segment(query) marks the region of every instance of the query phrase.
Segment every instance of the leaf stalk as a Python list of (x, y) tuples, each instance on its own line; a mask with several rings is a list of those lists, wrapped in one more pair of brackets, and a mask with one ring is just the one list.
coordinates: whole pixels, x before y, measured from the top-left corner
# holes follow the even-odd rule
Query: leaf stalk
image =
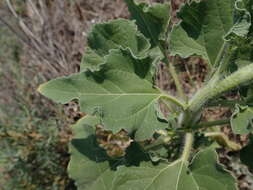
[(186, 104), (182, 102), (175, 97), (165, 94), (162, 94), (160, 97), (160, 99), (162, 99), (173, 103), (177, 105), (183, 109), (184, 111), (186, 107)]
[(174, 81), (176, 88), (180, 97), (181, 98), (186, 101), (187, 99), (187, 97), (184, 92), (183, 89), (181, 82), (180, 82), (178, 74), (173, 64), (174, 62), (175, 58), (173, 56), (173, 61), (172, 61), (173, 63), (170, 63), (168, 59), (168, 54), (167, 50), (165, 50), (160, 46), (159, 46), (164, 56), (166, 65), (167, 65), (169, 72), (171, 76)]
[(199, 129), (204, 127), (204, 128), (216, 126), (225, 125), (230, 123), (230, 120), (229, 119), (226, 119), (222, 120), (218, 120), (214, 121), (202, 122), (196, 125), (197, 126), (193, 128), (195, 129)]
[(185, 143), (184, 145), (182, 154), (181, 159), (184, 163), (188, 164), (189, 163), (188, 159), (189, 160), (193, 144), (194, 140), (194, 135), (191, 133), (186, 133), (185, 138)]
[(221, 106), (224, 107), (231, 107), (233, 108), (236, 104), (245, 105), (245, 101), (241, 100), (217, 100), (219, 101), (215, 101), (208, 103), (208, 105), (206, 106), (211, 107)]

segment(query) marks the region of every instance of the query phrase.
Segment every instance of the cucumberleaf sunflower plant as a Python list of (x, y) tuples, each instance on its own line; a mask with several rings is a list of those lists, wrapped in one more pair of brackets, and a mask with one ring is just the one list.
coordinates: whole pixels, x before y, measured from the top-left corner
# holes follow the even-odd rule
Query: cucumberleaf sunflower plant
[[(49, 81), (38, 88), (40, 93), (56, 102), (65, 104), (75, 99), (79, 100), (80, 110), (87, 114), (73, 126), (74, 137), (70, 145), (71, 158), (68, 169), (70, 177), (74, 179), (79, 190), (202, 190), (237, 190), (236, 180), (218, 161), (218, 157), (215, 149), (218, 145), (215, 141), (231, 150), (240, 150), (241, 146), (230, 140), (214, 126), (230, 124), (235, 134), (251, 134), (253, 130), (252, 120), (253, 116), (253, 73), (252, 54), (253, 50), (252, 25), (251, 17), (253, 4), (253, 0), (215, 0), (187, 1), (176, 14), (180, 21), (177, 25), (172, 23), (170, 13), (170, 3), (161, 4), (157, 3), (150, 5), (132, 0), (125, 0), (131, 14), (131, 20), (123, 19), (118, 19), (94, 25), (88, 37), (88, 46), (82, 60), (79, 73)], [(185, 58), (193, 55), (200, 56), (208, 62), (208, 72), (204, 87), (200, 89), (191, 97), (185, 93), (178, 75), (177, 70), (168, 58), (170, 56), (178, 56)], [(174, 96), (157, 87), (154, 80), (157, 74), (158, 66), (162, 62), (167, 66), (170, 74), (174, 81), (178, 93)], [(210, 106), (229, 107), (233, 113), (231, 117), (221, 120), (202, 121), (203, 110)], [(229, 99), (223, 94), (231, 91), (237, 94), (236, 98)], [(243, 149), (245, 163), (252, 165), (245, 157), (251, 144)], [(161, 101), (168, 111), (169, 115), (161, 111)]]

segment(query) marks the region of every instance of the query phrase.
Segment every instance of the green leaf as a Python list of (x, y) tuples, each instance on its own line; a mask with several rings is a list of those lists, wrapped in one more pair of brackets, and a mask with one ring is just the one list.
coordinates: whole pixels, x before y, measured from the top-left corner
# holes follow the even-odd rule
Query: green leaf
[[(234, 18), (238, 18), (237, 25), (236, 23), (230, 31), (237, 30), (241, 35), (231, 33), (226, 36), (226, 38), (230, 40), (230, 57), (228, 61), (229, 63), (228, 67), (228, 71), (233, 72), (239, 68), (241, 67), (241, 63), (248, 61), (250, 64), (253, 60), (252, 57), (253, 47), (252, 49), (252, 44), (253, 40), (252, 35), (253, 30), (252, 29), (252, 13), (253, 13), (252, 9), (253, 1), (251, 0), (237, 0), (236, 3), (237, 11), (235, 11), (236, 16)], [(238, 32), (233, 32), (236, 33)]]
[(159, 99), (164, 95), (159, 89), (153, 88), (152, 79), (149, 70), (152, 61), (148, 58), (141, 61), (134, 58), (128, 50), (111, 50), (110, 54), (106, 57), (106, 63), (105, 67), (101, 72), (91, 73), (90, 72), (75, 74), (68, 77), (58, 78), (40, 86), (39, 90), (42, 94), (55, 101), (64, 104), (74, 99), (78, 99), (81, 107), (81, 111), (90, 114), (96, 113), (101, 116), (106, 129), (112, 130), (115, 133), (122, 129), (126, 130), (130, 133), (135, 132), (135, 138), (138, 140), (143, 140), (151, 137), (156, 130), (165, 129), (168, 125), (164, 122), (160, 122), (156, 114), (156, 105)]
[[(227, 34), (246, 35), (247, 33), (247, 29), (250, 24), (240, 17), (239, 19), (233, 14), (237, 11), (234, 5), (236, 1), (232, 0), (208, 0), (204, 1), (196, 2), (194, 1), (189, 4), (185, 4), (180, 11), (178, 15), (182, 20), (180, 24), (174, 27), (171, 35), (171, 51), (173, 56), (177, 54), (183, 57), (187, 57), (194, 54), (199, 55), (208, 60), (209, 64), (213, 66), (214, 65), (219, 54), (222, 50), (224, 45), (224, 38)], [(241, 14), (236, 14), (241, 16)]]
[(99, 118), (92, 116), (86, 116), (79, 120), (78, 123), (72, 126), (74, 137), (69, 146), (69, 150), (71, 157), (68, 167), (68, 172), (70, 177), (75, 180), (76, 185), (78, 188), (78, 190), (114, 190), (113, 185), (113, 181), (116, 175), (116, 169), (118, 165), (126, 164), (126, 165), (130, 166), (134, 164), (137, 165), (141, 161), (147, 161), (148, 157), (143, 153), (133, 144), (133, 146), (131, 145), (127, 151), (127, 156), (123, 159), (114, 160), (108, 157), (103, 149), (99, 147), (96, 140), (95, 131), (95, 126), (100, 123)]
[[(253, 17), (253, 9), (252, 4), (253, 6), (253, 0), (241, 0), (241, 1), (243, 4), (243, 8), (245, 8), (250, 14), (252, 19)], [(253, 21), (251, 18), (251, 25), (250, 29), (249, 34), (252, 34), (253, 30), (253, 23), (252, 25)]]
[(253, 131), (253, 126), (252, 122), (253, 118), (253, 109), (252, 107), (236, 105), (236, 108), (231, 118), (231, 125), (234, 133), (237, 134), (247, 134)]
[(173, 190), (236, 190), (235, 180), (230, 174), (230, 173), (223, 169), (222, 166), (217, 163), (217, 154), (214, 150), (209, 148), (203, 151), (200, 151), (195, 157), (192, 164), (188, 170), (187, 166), (180, 160), (176, 161), (171, 164), (160, 164), (157, 166), (147, 163), (142, 164), (138, 167), (131, 167), (127, 168), (123, 167), (119, 167), (117, 172), (117, 176), (114, 180), (114, 185), (117, 190), (129, 190), (130, 186), (132, 190), (166, 190), (168, 189)]
[(247, 38), (239, 38), (239, 39), (232, 41), (234, 42), (231, 47), (232, 47), (233, 51), (231, 57), (229, 61), (228, 70), (230, 72), (234, 72), (242, 67), (247, 65), (252, 64), (253, 59), (252, 55), (253, 51), (253, 40), (252, 36), (248, 36)]
[(102, 149), (97, 145), (95, 135), (95, 125), (100, 123), (99, 119), (95, 117), (89, 116), (85, 116), (84, 118), (79, 120), (77, 124), (73, 126), (74, 138), (70, 144), (69, 151), (71, 155), (71, 159), (69, 163), (68, 168), (69, 176), (74, 179), (79, 190), (84, 190), (88, 189), (91, 190), (103, 189), (108, 190), (111, 186), (111, 181), (113, 178), (114, 173), (111, 169), (110, 163), (108, 161), (108, 157), (103, 149)]
[(162, 4), (158, 3), (155, 3), (151, 5), (149, 5), (146, 3), (137, 3), (136, 1), (132, 0), (125, 0), (126, 3), (133, 19), (135, 19), (139, 29), (147, 38), (151, 40), (152, 46), (161, 46), (161, 41), (165, 41), (167, 37), (167, 33), (170, 17), (170, 5), (166, 3)]
[(108, 55), (110, 50), (115, 49), (123, 48), (124, 49), (128, 48), (131, 52), (134, 57), (139, 58), (145, 58), (150, 47), (150, 43), (137, 29), (137, 27), (134, 22), (124, 19), (116, 19), (118, 20), (113, 20), (105, 23), (95, 24), (88, 36), (88, 48), (86, 49), (86, 53), (83, 57), (81, 65), (81, 71), (85, 71), (88, 70), (92, 71), (96, 71), (100, 70), (101, 65), (105, 64), (105, 56)]
[(104, 190), (130, 190), (167, 190), (168, 188), (171, 190), (197, 190), (201, 189), (212, 190), (235, 190), (235, 179), (217, 163), (217, 153), (211, 148), (198, 152), (188, 170), (184, 162), (178, 160), (170, 164), (162, 163), (154, 165), (150, 162), (146, 162), (147, 160), (146, 156), (137, 149), (133, 149), (127, 152), (127, 158), (120, 160), (111, 160), (106, 154), (97, 144), (95, 136), (95, 125), (100, 123), (99, 119), (93, 116), (86, 116), (80, 120), (77, 124), (73, 126), (74, 138), (70, 145), (70, 149), (71, 159), (68, 168), (69, 173), (71, 178), (74, 179), (79, 190), (95, 190), (99, 189)]
[(170, 40), (171, 48), (171, 55), (178, 55), (183, 58), (186, 58), (192, 55), (196, 55), (194, 54), (201, 56), (205, 59), (207, 60), (209, 59), (205, 48), (202, 44), (193, 38), (188, 37), (187, 33), (179, 24), (178, 26), (174, 26), (173, 30), (171, 34), (171, 42)]
[(178, 160), (170, 164), (159, 164), (157, 167), (150, 163), (145, 163), (137, 167), (129, 167), (131, 168), (119, 167), (118, 169), (117, 176), (115, 180), (115, 185), (117, 188), (117, 190), (129, 190), (130, 186), (132, 190), (168, 190), (166, 189), (175, 190), (197, 190), (198, 188), (197, 184), (196, 184), (192, 175), (188, 173), (187, 167), (182, 161)]
[(232, 38), (241, 37), (246, 37), (249, 32), (249, 30), (251, 26), (251, 15), (249, 11), (247, 10), (247, 6), (245, 2), (242, 0), (237, 0), (235, 3), (234, 20), (234, 25), (226, 36), (227, 41), (228, 40), (231, 40)]
[(197, 154), (193, 160), (193, 162), (190, 167), (190, 169), (195, 180), (200, 190), (218, 190), (216, 189), (223, 190), (237, 190), (235, 178), (227, 171), (223, 169), (222, 164), (221, 166), (218, 162), (218, 156), (216, 152), (213, 148), (208, 148), (198, 153)]

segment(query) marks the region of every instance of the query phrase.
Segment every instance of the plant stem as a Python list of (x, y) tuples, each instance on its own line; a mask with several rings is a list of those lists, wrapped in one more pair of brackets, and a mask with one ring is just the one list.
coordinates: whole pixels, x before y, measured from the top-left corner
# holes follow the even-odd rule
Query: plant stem
[(218, 53), (218, 54), (215, 60), (214, 67), (218, 68), (217, 67), (217, 65), (218, 67), (221, 62), (224, 56), (224, 51), (225, 53), (226, 48), (228, 45), (228, 43), (226, 42), (224, 42), (219, 52)]
[[(187, 100), (187, 97), (186, 97), (184, 92), (183, 89), (182, 85), (179, 79), (178, 75), (174, 66), (173, 63), (170, 63), (169, 66), (169, 70), (172, 77), (175, 83), (176, 88), (180, 97), (185, 101)], [(175, 58), (172, 59), (175, 60)]]
[(224, 47), (224, 51), (222, 52), (225, 52), (224, 56), (222, 57), (224, 57), (222, 61), (222, 63), (220, 63), (219, 67), (216, 72), (218, 73), (216, 74), (220, 74), (224, 72), (228, 67), (229, 61), (230, 63), (231, 57), (232, 55), (230, 51), (228, 51), (230, 47), (230, 46), (231, 45), (226, 42)]
[(197, 129), (205, 127), (211, 127), (221, 125), (229, 124), (230, 122), (230, 120), (229, 119), (226, 119), (222, 120), (218, 120), (214, 121), (202, 122), (196, 125), (197, 126), (193, 128), (196, 129)]
[(181, 128), (178, 129), (178, 131), (187, 132), (185, 131), (191, 132), (195, 132), (201, 129), (205, 129), (211, 127), (225, 125), (230, 123), (230, 119), (223, 119), (225, 120), (209, 121), (205, 122), (201, 122), (197, 124), (193, 125), (195, 126), (190, 128), (189, 127)]
[[(180, 82), (179, 77), (173, 64), (174, 63), (170, 63), (168, 59), (168, 54), (167, 50), (164, 50), (161, 46), (160, 49), (162, 52), (165, 58), (165, 62), (169, 70), (169, 72), (173, 79), (175, 83), (176, 88), (180, 97), (181, 98), (186, 101), (187, 99), (187, 98), (183, 90), (183, 88)], [(172, 62), (174, 62), (175, 58), (174, 57)]]
[(206, 106), (211, 107), (219, 106), (228, 107), (233, 107), (237, 104), (241, 104), (239, 105), (245, 104), (245, 101), (239, 100), (219, 100), (221, 101), (216, 101), (208, 103), (208, 105)]
[(182, 157), (181, 155), (181, 160), (187, 164), (188, 164), (188, 161), (190, 157), (191, 151), (193, 145), (194, 139), (194, 137), (192, 133), (186, 133), (185, 138), (185, 143), (183, 148)]
[(162, 94), (160, 97), (161, 99), (169, 101), (177, 105), (183, 109), (184, 110), (186, 106), (185, 103), (182, 102), (176, 98), (172, 96), (166, 94)]
[(253, 69), (253, 64), (250, 64), (240, 69), (224, 79), (220, 81), (216, 79), (214, 83), (213, 79), (211, 84), (207, 84), (207, 86), (200, 90), (192, 99), (189, 104), (188, 108), (190, 112), (198, 112), (203, 106), (205, 104), (213, 98), (223, 93), (236, 87), (237, 87), (243, 83), (253, 80), (253, 73), (252, 75)]
[(224, 133), (220, 132), (208, 132), (204, 134), (206, 135), (204, 136), (209, 137), (213, 139), (219, 144), (223, 146), (227, 147), (233, 151), (237, 151), (241, 149), (242, 148), (241, 145), (238, 144), (230, 140)]

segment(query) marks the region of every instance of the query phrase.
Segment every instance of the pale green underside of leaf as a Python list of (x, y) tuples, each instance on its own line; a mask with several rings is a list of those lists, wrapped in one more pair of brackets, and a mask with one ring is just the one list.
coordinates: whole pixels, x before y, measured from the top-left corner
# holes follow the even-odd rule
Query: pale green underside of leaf
[(80, 70), (83, 71), (89, 70), (92, 71), (96, 71), (100, 70), (101, 65), (105, 64), (105, 56), (108, 55), (110, 50), (115, 49), (123, 48), (124, 49), (128, 48), (132, 54), (136, 58), (146, 58), (150, 45), (149, 41), (137, 30), (137, 27), (134, 22), (124, 19), (116, 19), (118, 20), (113, 20), (105, 23), (101, 23), (94, 25), (91, 31), (88, 36), (88, 47), (83, 57)]
[(234, 34), (242, 36), (246, 35), (248, 31), (250, 24), (245, 19), (239, 19), (234, 17), (235, 5), (235, 0), (207, 0), (199, 3), (193, 2), (184, 6), (178, 14), (182, 21), (179, 25), (174, 26), (171, 36), (171, 51), (172, 55), (179, 55), (185, 58), (191, 55), (199, 55), (208, 60), (210, 65), (214, 65), (217, 57), (223, 46), (224, 42), (224, 37), (229, 34)]
[(100, 116), (105, 127), (115, 132), (124, 129), (131, 133), (135, 131), (135, 139), (142, 140), (151, 137), (156, 130), (167, 128), (167, 124), (158, 120), (155, 108), (159, 98), (163, 95), (158, 89), (153, 88), (152, 79), (149, 70), (152, 63), (148, 58), (139, 62), (138, 60), (134, 59), (129, 51), (125, 50), (112, 50), (106, 58), (106, 68), (98, 73), (81, 73), (72, 75), (68, 77), (59, 78), (48, 82), (40, 87), (39, 90), (45, 96), (57, 102), (65, 104), (74, 99), (78, 99), (82, 111), (89, 114), (96, 114)]
[(133, 19), (136, 20), (136, 24), (137, 24), (139, 29), (147, 38), (151, 40), (152, 46), (160, 46), (160, 41), (162, 41), (166, 39), (166, 33), (167, 31), (170, 18), (170, 5), (166, 3), (162, 4), (158, 3), (154, 3), (151, 5), (146, 4), (148, 3), (139, 3), (133, 0), (125, 0), (126, 3)]
[(230, 119), (232, 129), (235, 134), (239, 134), (243, 135), (248, 134), (253, 131), (253, 122), (252, 124), (253, 116), (253, 108), (251, 107), (245, 106), (241, 106), (237, 105), (235, 110), (232, 116), (231, 117), (231, 121)]
[(117, 168), (117, 170), (112, 170), (105, 154), (96, 144), (94, 134), (94, 125), (100, 122), (96, 117), (87, 116), (80, 120), (73, 128), (75, 136), (70, 146), (71, 160), (69, 164), (68, 170), (71, 178), (75, 180), (79, 190), (160, 190), (224, 190), (236, 190), (235, 183), (235, 179), (217, 163), (217, 153), (211, 148), (199, 152), (195, 157), (189, 169), (186, 166), (181, 160), (176, 161), (170, 164), (161, 163), (155, 166), (150, 162), (142, 162), (139, 167), (133, 166), (126, 167), (122, 165)]

